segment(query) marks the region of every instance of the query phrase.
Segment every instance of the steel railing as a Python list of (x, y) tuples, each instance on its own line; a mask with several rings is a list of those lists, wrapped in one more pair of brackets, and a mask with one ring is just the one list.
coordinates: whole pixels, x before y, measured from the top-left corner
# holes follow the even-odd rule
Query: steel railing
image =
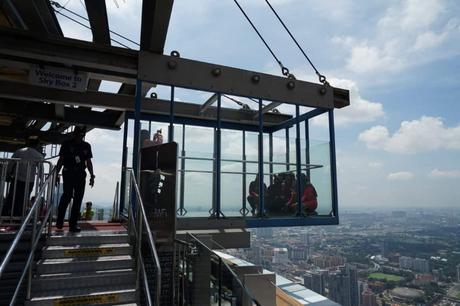
[[(30, 252), (18, 283), (13, 295), (10, 305), (14, 305), (23, 282), (27, 274), (28, 277), (27, 282), (27, 294), (26, 298), (29, 299), (31, 294), (32, 272), (32, 264), (37, 246), (46, 228), (48, 236), (50, 234), (52, 218), (52, 213), (54, 210), (54, 203), (53, 198), (55, 194), (54, 190), (56, 178), (56, 168), (52, 167), (45, 181), (37, 187), (36, 197), (21, 226), (17, 232), (14, 241), (13, 241), (0, 265), (0, 280), (4, 273), (13, 256), (13, 255), (27, 230), (31, 230)], [(30, 225), (31, 222), (32, 228), (28, 228)]]
[[(129, 195), (128, 216), (128, 234), (134, 236), (135, 246), (136, 274), (137, 278), (136, 285), (136, 292), (139, 289), (141, 276), (142, 276), (145, 295), (146, 295), (147, 305), (153, 305), (160, 306), (161, 284), (161, 267), (152, 232), (151, 232), (141, 196), (136, 178), (132, 169), (126, 169), (127, 184), (125, 185), (130, 189), (126, 191)], [(144, 231), (147, 238), (148, 247), (148, 251), (154, 264), (156, 272), (155, 277), (155, 295), (153, 299), (150, 293), (149, 278), (145, 268), (142, 250), (142, 239)], [(133, 206), (135, 206), (136, 211), (134, 211)]]
[[(0, 224), (5, 224), (20, 223), (24, 218), (30, 205), (28, 205), (30, 196), (35, 189), (34, 197), (36, 197), (40, 187), (44, 180), (49, 174), (52, 168), (51, 162), (45, 161), (24, 160), (13, 158), (0, 158)], [(20, 186), (22, 186), (22, 191)]]

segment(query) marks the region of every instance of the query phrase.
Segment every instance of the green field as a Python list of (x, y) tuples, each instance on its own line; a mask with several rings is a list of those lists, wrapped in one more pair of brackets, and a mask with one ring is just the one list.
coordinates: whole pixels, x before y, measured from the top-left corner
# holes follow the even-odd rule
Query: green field
[(403, 277), (395, 275), (382, 273), (373, 273), (369, 275), (370, 280), (371, 279), (384, 280), (388, 281), (392, 281), (396, 282), (404, 279)]

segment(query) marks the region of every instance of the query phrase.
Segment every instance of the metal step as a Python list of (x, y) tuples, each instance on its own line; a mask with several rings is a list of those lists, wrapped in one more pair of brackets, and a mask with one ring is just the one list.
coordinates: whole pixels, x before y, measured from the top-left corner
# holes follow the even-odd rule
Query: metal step
[(48, 274), (43, 275), (32, 280), (32, 289), (34, 294), (44, 290), (56, 290), (71, 289), (93, 287), (100, 287), (124, 285), (133, 285), (136, 281), (136, 273), (131, 269), (127, 269), (123, 270), (108, 270), (79, 273), (70, 273)]
[(81, 258), (85, 257), (87, 258), (105, 256), (132, 255), (132, 247), (127, 243), (121, 243), (117, 244), (107, 244), (91, 245), (87, 245), (83, 247), (77, 246), (48, 246), (43, 249), (42, 256), (43, 259), (64, 258), (75, 258), (79, 257)]
[(123, 255), (119, 256), (105, 256), (93, 258), (89, 258), (85, 257), (81, 258), (68, 258), (50, 259), (40, 260), (37, 266), (37, 273), (38, 275), (54, 273), (75, 272), (83, 272), (99, 270), (124, 269), (134, 268), (133, 258), (129, 255)]
[(128, 236), (126, 232), (110, 232), (102, 233), (98, 232), (94, 233), (89, 231), (76, 234), (72, 234), (54, 235), (50, 237), (47, 241), (47, 246), (55, 246), (88, 245), (107, 244), (128, 243)]
[(129, 305), (131, 304), (136, 305), (136, 289), (132, 286), (112, 286), (108, 287), (99, 287), (51, 291), (43, 291), (30, 300), (26, 302), (25, 306), (61, 306), (70, 305), (74, 306), (95, 305)]

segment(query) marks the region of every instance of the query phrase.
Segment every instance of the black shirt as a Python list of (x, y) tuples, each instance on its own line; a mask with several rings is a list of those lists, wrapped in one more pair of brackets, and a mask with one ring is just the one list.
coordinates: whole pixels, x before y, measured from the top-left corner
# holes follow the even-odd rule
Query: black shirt
[(86, 160), (93, 158), (90, 144), (84, 141), (78, 143), (72, 140), (68, 141), (64, 141), (60, 149), (59, 156), (63, 158), (63, 162), (64, 170), (75, 171), (84, 171), (86, 168)]

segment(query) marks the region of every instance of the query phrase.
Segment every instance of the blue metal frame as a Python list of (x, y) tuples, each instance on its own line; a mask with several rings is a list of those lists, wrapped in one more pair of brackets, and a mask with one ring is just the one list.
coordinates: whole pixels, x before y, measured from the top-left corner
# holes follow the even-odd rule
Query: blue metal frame
[(220, 218), (222, 214), (221, 209), (221, 119), (220, 115), (221, 109), (221, 95), (219, 92), (217, 95), (217, 103), (216, 138), (216, 154), (215, 158), (216, 170), (216, 208), (217, 218)]
[[(296, 192), (297, 198), (297, 213), (298, 217), (303, 215), (301, 199), (302, 195), (301, 185), (300, 181), (301, 171), (301, 153), (300, 132), (300, 122), (298, 119), (296, 122), (296, 169), (297, 181), (296, 179), (297, 185), (297, 194)], [(295, 105), (296, 111), (296, 119), (299, 117), (300, 113), (300, 109), (299, 105)]]
[(242, 161), (243, 159), (242, 166), (242, 170), (243, 174), (242, 181), (242, 208), (239, 212), (244, 216), (246, 216), (249, 212), (247, 208), (246, 197), (246, 178), (247, 180), (246, 173), (247, 168), (246, 161), (246, 133), (243, 129), (242, 134)]
[(259, 123), (258, 146), (258, 152), (259, 186), (259, 217), (265, 217), (264, 204), (264, 171), (263, 166), (264, 168), (263, 161), (263, 111), (262, 113), (263, 105), (263, 100), (261, 99), (259, 100), (258, 119)]
[(298, 226), (309, 226), (318, 225), (316, 226), (325, 225), (335, 225), (339, 224), (337, 217), (332, 217), (324, 216), (326, 217), (318, 216), (312, 216), (308, 217), (284, 218), (265, 218), (261, 219), (257, 218), (246, 218), (246, 228), (271, 227), (275, 227)]
[(134, 123), (133, 158), (133, 169), (134, 173), (138, 178), (139, 174), (139, 162), (140, 140), (140, 127), (141, 113), (142, 91), (142, 80), (136, 80), (136, 85), (135, 106), (134, 119)]
[(331, 171), (332, 205), (333, 205), (332, 210), (333, 214), (339, 223), (338, 208), (338, 201), (337, 178), (336, 159), (335, 140), (335, 136), (334, 115), (334, 111), (330, 109), (328, 118), (329, 120), (329, 126), (330, 148), (330, 157)]
[(289, 133), (289, 129), (287, 126), (285, 129), (285, 137), (286, 155), (286, 171), (289, 171), (290, 169), (290, 141), (289, 137), (290, 137)]
[[(161, 115), (155, 114), (141, 114), (141, 106), (142, 98), (141, 94), (142, 80), (136, 80), (135, 112), (126, 112), (125, 117), (125, 127), (123, 139), (123, 145), (126, 149), (128, 130), (129, 119), (134, 119), (133, 164), (134, 172), (138, 175), (139, 164), (140, 134), (140, 120), (163, 122), (169, 122), (169, 129), (168, 140), (172, 141), (174, 137), (174, 124), (182, 124), (184, 135), (186, 125), (209, 127), (215, 128), (215, 182), (213, 216), (219, 218), (225, 217), (221, 210), (221, 128), (242, 131), (243, 135), (243, 173), (246, 169), (246, 131), (258, 132), (258, 151), (259, 193), (260, 198), (259, 207), (259, 216), (252, 218), (247, 218), (246, 199), (246, 175), (243, 175), (243, 217), (245, 217), (247, 227), (294, 226), (321, 225), (329, 225), (338, 224), (338, 199), (334, 120), (333, 110), (321, 109), (315, 109), (304, 114), (300, 115), (300, 107), (296, 104), (296, 116), (276, 126), (264, 127), (263, 122), (263, 100), (259, 99), (259, 121), (257, 126), (248, 124), (222, 122), (220, 117), (221, 107), (221, 94), (218, 92), (217, 111), (217, 120), (194, 118), (183, 118), (174, 116), (174, 97), (175, 89), (171, 85), (171, 102), (169, 114)], [(305, 136), (306, 140), (305, 161), (310, 164), (309, 135), (309, 119), (327, 112), (329, 116), (329, 126), (332, 199), (332, 211), (330, 216), (302, 216), (300, 181), (298, 180), (297, 186), (298, 216), (287, 218), (266, 218), (264, 210), (264, 172), (263, 137), (264, 133), (269, 133), (269, 160), (273, 161), (273, 137), (272, 133), (284, 129), (286, 133), (286, 162), (290, 164), (290, 148), (289, 129), (295, 125), (296, 129), (296, 173), (300, 178), (301, 170), (301, 157), (300, 122), (305, 121)], [(122, 160), (123, 168), (127, 166), (127, 152), (124, 148)], [(120, 210), (124, 209), (124, 195), (120, 194), (121, 200)], [(182, 155), (186, 155), (184, 144), (185, 138), (183, 134), (183, 150)], [(273, 166), (270, 162), (270, 172), (273, 173)], [(290, 166), (286, 165), (287, 170), (290, 170)], [(181, 169), (186, 166), (181, 163)], [(184, 180), (181, 179), (183, 189)]]
[(170, 107), (169, 119), (168, 134), (168, 142), (173, 142), (174, 138), (174, 116), (175, 96), (175, 87), (173, 86), (171, 86), (171, 90)]
[[(309, 119), (307, 119), (303, 122), (305, 123), (304, 129), (305, 127), (305, 141), (306, 145), (305, 152), (305, 160), (306, 164), (310, 164), (310, 143), (309, 124)], [(307, 169), (307, 175), (309, 179), (310, 177), (310, 169)]]
[(303, 122), (301, 121), (307, 120), (327, 112), (330, 110), (326, 109), (319, 108), (313, 110), (294, 118), (287, 120), (280, 124), (276, 126), (270, 128), (270, 131), (274, 132), (278, 131), (282, 129), (289, 128), (293, 126), (298, 122)]

